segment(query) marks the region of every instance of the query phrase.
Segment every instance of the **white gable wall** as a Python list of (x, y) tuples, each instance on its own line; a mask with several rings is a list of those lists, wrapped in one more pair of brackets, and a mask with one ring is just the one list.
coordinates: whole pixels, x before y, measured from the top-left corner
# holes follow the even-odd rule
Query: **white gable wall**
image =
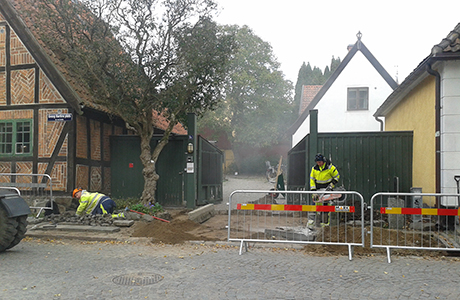
[[(373, 114), (393, 90), (362, 53), (358, 51), (331, 86), (319, 102), (314, 109), (318, 109), (318, 132), (333, 132), (380, 131), (380, 123), (375, 120)], [(347, 111), (347, 89), (350, 87), (369, 87), (369, 109), (365, 111)], [(292, 142), (292, 146), (294, 146), (309, 133), (309, 117), (307, 117), (303, 123), (293, 135)]]
[[(460, 175), (460, 61), (456, 61), (446, 61), (442, 63), (439, 72), (441, 76), (441, 153), (441, 193), (457, 193), (457, 187), (454, 178), (455, 175)], [(453, 205), (457, 205), (457, 198), (450, 199)]]

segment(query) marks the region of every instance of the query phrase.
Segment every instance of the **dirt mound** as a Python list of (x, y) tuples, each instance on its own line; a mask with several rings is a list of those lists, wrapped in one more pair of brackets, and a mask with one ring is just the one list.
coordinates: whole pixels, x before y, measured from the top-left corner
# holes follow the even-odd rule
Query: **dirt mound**
[(226, 239), (225, 222), (226, 216), (223, 218), (216, 216), (202, 224), (189, 220), (186, 211), (171, 212), (171, 219), (170, 223), (164, 222), (159, 220), (155, 220), (147, 223), (143, 222), (136, 222), (135, 226), (132, 233), (132, 237), (144, 237), (151, 238), (151, 242), (155, 243), (176, 244), (180, 244), (189, 241), (221, 241)]

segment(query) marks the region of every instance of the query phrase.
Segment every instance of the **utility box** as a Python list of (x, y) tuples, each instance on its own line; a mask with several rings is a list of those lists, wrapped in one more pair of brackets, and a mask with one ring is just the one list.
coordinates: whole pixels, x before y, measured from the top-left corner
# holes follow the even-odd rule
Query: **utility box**
[[(414, 208), (423, 208), (423, 197), (421, 196), (412, 196), (411, 199), (411, 207)], [(410, 192), (413, 193), (422, 193), (422, 188), (415, 187), (411, 187)], [(422, 216), (420, 215), (413, 215), (412, 218), (413, 222), (421, 222), (422, 220)]]

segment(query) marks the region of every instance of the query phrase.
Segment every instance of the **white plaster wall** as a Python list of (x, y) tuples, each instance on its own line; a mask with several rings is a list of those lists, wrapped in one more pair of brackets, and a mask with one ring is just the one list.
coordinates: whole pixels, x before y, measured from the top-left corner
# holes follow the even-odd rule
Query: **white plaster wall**
[(296, 132), (292, 135), (292, 143), (291, 147), (293, 147), (299, 143), (310, 131), (310, 120), (309, 115), (299, 127)]
[[(441, 193), (457, 193), (457, 186), (453, 176), (460, 175), (460, 60), (454, 61), (445, 61), (438, 70), (441, 76), (441, 154)], [(443, 205), (457, 205), (457, 198), (453, 198)]]
[[(326, 93), (314, 109), (318, 109), (318, 132), (348, 132), (379, 131), (381, 124), (374, 119), (373, 114), (393, 90), (360, 51), (358, 51)], [(347, 111), (347, 87), (369, 87), (369, 109), (365, 111)], [(292, 146), (294, 146), (304, 137), (309, 133), (309, 117), (307, 117), (303, 123), (293, 135)]]

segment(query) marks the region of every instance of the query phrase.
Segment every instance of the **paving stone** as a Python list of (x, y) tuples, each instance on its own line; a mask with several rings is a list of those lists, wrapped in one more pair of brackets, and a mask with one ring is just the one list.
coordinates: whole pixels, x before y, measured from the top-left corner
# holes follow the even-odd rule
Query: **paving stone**
[(129, 227), (133, 225), (134, 224), (134, 220), (124, 220), (118, 219), (120, 220), (115, 220), (113, 221), (113, 225), (119, 227)]
[(215, 215), (215, 209), (213, 204), (209, 204), (189, 212), (189, 219), (196, 222), (201, 223), (202, 223), (208, 220), (213, 216)]

